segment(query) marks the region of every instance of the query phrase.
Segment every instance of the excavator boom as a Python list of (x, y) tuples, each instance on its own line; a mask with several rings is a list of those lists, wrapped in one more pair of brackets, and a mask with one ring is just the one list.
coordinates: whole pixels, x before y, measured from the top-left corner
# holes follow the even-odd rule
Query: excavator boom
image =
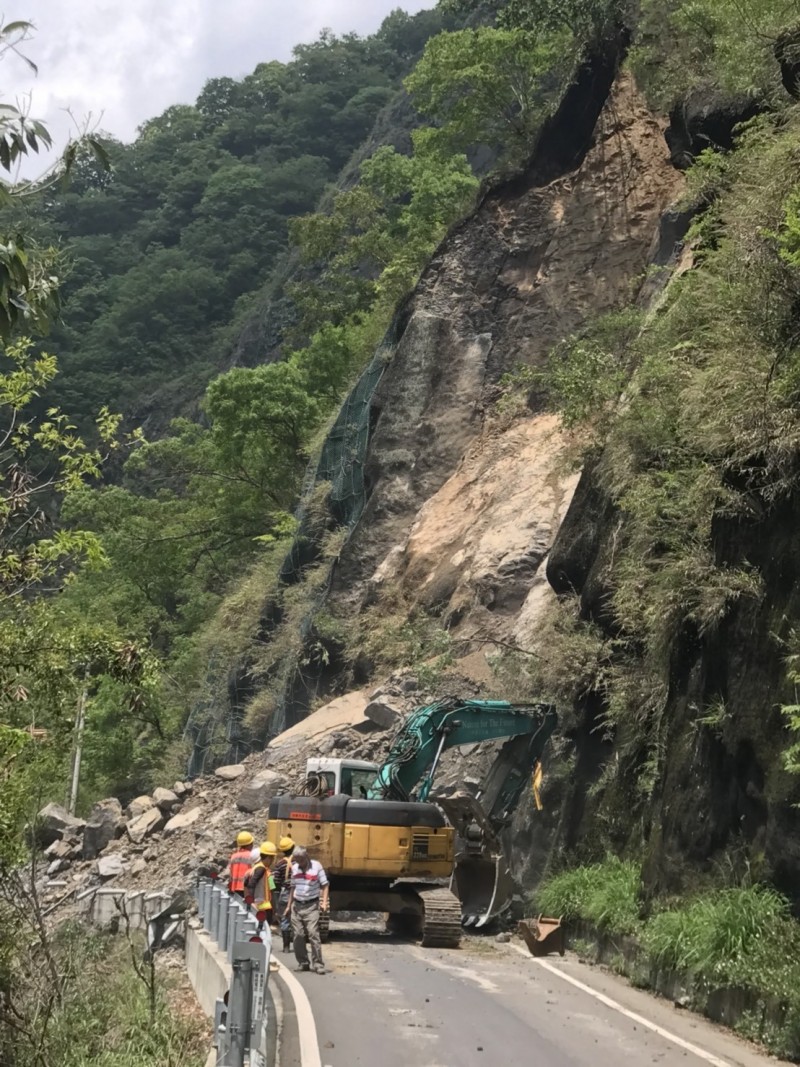
[(434, 798), (455, 828), (460, 844), (456, 855), (451, 884), (461, 902), (463, 924), (481, 928), (510, 908), (514, 887), (508, 859), (499, 836), (508, 824), (558, 719), (554, 705), (543, 703), (517, 705), (502, 701), (459, 700), (451, 698), (414, 710), (398, 733), (367, 795), (374, 798), (424, 802), (429, 798), (440, 756), (448, 748), (492, 739), (509, 738), (481, 784), (477, 795), (464, 793)]
[(460, 700), (456, 698), (449, 698), (415, 710), (405, 722), (395, 738), (387, 756), (367, 794), (370, 799), (410, 800), (414, 791), (414, 799), (425, 802), (428, 798), (441, 754), (452, 747), (488, 740), (526, 735), (539, 740), (539, 752), (554, 729), (557, 718), (554, 706), (549, 704), (516, 705), (503, 701)]

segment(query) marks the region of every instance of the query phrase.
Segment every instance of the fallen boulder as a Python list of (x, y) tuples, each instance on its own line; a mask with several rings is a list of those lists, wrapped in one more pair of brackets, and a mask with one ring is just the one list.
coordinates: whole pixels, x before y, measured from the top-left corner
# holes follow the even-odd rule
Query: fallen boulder
[(176, 781), (172, 787), (172, 792), (176, 795), (178, 799), (182, 799), (188, 795), (191, 791), (186, 784), (180, 781)]
[(174, 791), (161, 787), (157, 787), (153, 793), (153, 800), (156, 806), (161, 810), (165, 812), (169, 811), (173, 806), (178, 803), (178, 797)]
[(384, 698), (371, 701), (364, 710), (364, 716), (383, 729), (391, 729), (397, 726), (402, 720), (403, 712)]
[(217, 768), (214, 772), (215, 776), (225, 781), (234, 781), (243, 775), (246, 769), (243, 764), (238, 764), (234, 765), (228, 765)]
[(286, 791), (288, 783), (285, 777), (278, 772), (267, 769), (258, 773), (236, 798), (236, 807), (242, 812), (253, 813), (267, 808), (272, 797)]
[(54, 842), (45, 850), (44, 854), (51, 860), (71, 860), (80, 859), (82, 854), (82, 838), (76, 834), (66, 834), (62, 839)]
[(97, 861), (95, 869), (98, 876), (105, 880), (118, 876), (124, 873), (126, 868), (121, 858), (118, 854), (100, 857)]
[(154, 806), (149, 809), (127, 824), (126, 828), (128, 836), (134, 844), (138, 844), (164, 826), (165, 821), (164, 816), (158, 808)]
[(39, 812), (36, 821), (36, 828), (35, 835), (40, 847), (45, 848), (62, 838), (65, 833), (78, 834), (82, 833), (85, 822), (70, 815), (60, 804), (50, 803)]
[(128, 820), (133, 820), (148, 810), (155, 806), (155, 801), (149, 795), (142, 795), (133, 799), (128, 805), (125, 810), (125, 815)]
[(202, 814), (203, 808), (198, 806), (190, 810), (185, 810), (180, 812), (169, 819), (164, 828), (164, 835), (168, 836), (174, 833), (192, 826), (199, 818)]
[(117, 830), (122, 818), (122, 806), (117, 798), (107, 798), (98, 802), (92, 809), (84, 829), (82, 854), (84, 859), (94, 859), (117, 835)]

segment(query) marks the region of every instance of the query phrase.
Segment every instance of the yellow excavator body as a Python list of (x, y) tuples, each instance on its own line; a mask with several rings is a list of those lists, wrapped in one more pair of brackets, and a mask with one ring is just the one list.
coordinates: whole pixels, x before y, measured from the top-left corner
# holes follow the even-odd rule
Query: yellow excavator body
[(455, 862), (455, 833), (436, 804), (359, 799), (341, 793), (321, 797), (287, 796), (272, 799), (266, 831), (272, 839), (288, 836), (324, 866), (330, 882), (330, 904), (333, 911), (377, 911), (389, 914), (391, 929), (422, 937), (423, 946), (457, 947), (461, 936), (461, 909), (458, 899), (444, 883), (450, 876)]
[(454, 830), (450, 827), (372, 825), (368, 823), (317, 821), (287, 818), (268, 820), (267, 833), (272, 841), (277, 836), (290, 836), (298, 846), (304, 847), (331, 874), (352, 877), (375, 877), (395, 880), (399, 878), (448, 878), (452, 872), (454, 860)]

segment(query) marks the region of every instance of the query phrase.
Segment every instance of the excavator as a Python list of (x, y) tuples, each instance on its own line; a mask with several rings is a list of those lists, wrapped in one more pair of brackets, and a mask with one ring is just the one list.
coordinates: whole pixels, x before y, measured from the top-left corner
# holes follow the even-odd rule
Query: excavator
[[(512, 879), (499, 840), (558, 720), (551, 704), (516, 705), (503, 701), (463, 700), (453, 697), (414, 710), (401, 726), (382, 765), (335, 759), (309, 759), (304, 786), (300, 794), (275, 797), (270, 802), (267, 833), (272, 841), (288, 835), (324, 865), (330, 880), (330, 909), (387, 912), (390, 928), (421, 936), (423, 947), (459, 947), (462, 925), (483, 926), (510, 905)], [(476, 796), (462, 794), (429, 800), (442, 752), (453, 747), (509, 737)]]

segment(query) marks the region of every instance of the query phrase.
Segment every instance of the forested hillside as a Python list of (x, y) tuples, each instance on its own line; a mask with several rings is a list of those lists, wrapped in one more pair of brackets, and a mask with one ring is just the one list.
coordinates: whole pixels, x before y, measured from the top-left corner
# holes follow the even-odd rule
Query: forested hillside
[[(124, 426), (146, 431), (131, 450), (116, 450), (105, 468), (105, 488), (75, 486), (59, 500), (59, 526), (99, 537), (99, 555), (63, 591), (58, 604), (68, 618), (91, 619), (105, 634), (146, 646), (164, 667), (142, 715), (119, 716), (119, 690), (102, 672), (94, 684), (88, 710), (82, 785), (88, 797), (100, 789), (137, 792), (152, 767), (172, 757), (178, 770), (184, 749), (170, 747), (180, 734), (197, 685), (213, 666), (224, 676), (233, 649), (213, 653), (199, 634), (243, 564), (274, 557), (270, 547), (291, 533), (300, 483), (317, 432), (371, 352), (394, 309), (448, 223), (468, 203), (475, 181), (463, 156), (411, 151), (411, 129), (423, 121), (403, 102), (401, 82), (431, 34), (459, 19), (436, 10), (409, 17), (398, 9), (372, 38), (324, 36), (298, 48), (290, 64), (266, 63), (240, 82), (222, 78), (207, 84), (194, 107), (176, 107), (145, 124), (133, 144), (78, 145), (65, 192), (13, 199), (5, 208), (8, 226), (23, 227), (61, 282), (61, 315), (51, 323), (46, 350), (59, 362), (37, 388), (94, 439), (93, 419), (101, 406), (123, 414)], [(238, 369), (206, 383), (237, 360), (239, 334), (263, 301), (262, 290), (282, 301), (286, 344), (249, 352), (255, 370)], [(334, 179), (369, 133), (371, 140), (338, 193)], [(324, 192), (334, 216), (309, 214)], [(50, 711), (41, 720), (51, 729), (65, 724)], [(302, 285), (292, 279), (298, 268), (310, 272)], [(77, 674), (66, 700), (78, 700)]]
[[(206, 382), (228, 366), (242, 319), (286, 253), (288, 220), (312, 210), (400, 88), (400, 79), (411, 69), (428, 37), (445, 27), (445, 16), (432, 10), (410, 18), (398, 9), (373, 37), (323, 35), (318, 41), (298, 45), (290, 63), (265, 62), (244, 79), (219, 78), (208, 81), (194, 105), (177, 105), (144, 123), (134, 143), (105, 142), (112, 166), (107, 171), (88, 154), (73, 167), (68, 190), (31, 209), (38, 240), (57, 243), (64, 251), (63, 317), (53, 330), (48, 346), (58, 356), (62, 373), (55, 391), (71, 413), (84, 420), (103, 402), (141, 422), (143, 416), (163, 430), (172, 414), (194, 413)], [(387, 132), (408, 144), (408, 131), (397, 127)]]

